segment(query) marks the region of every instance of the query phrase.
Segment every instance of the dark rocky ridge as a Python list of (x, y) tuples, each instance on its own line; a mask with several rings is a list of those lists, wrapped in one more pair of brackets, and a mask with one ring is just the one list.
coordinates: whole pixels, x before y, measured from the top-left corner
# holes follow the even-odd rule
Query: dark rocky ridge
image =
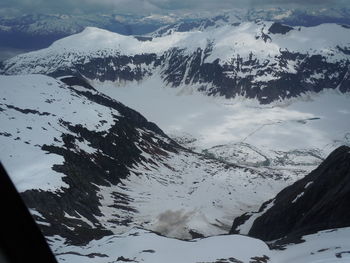
[(279, 23), (276, 22), (272, 24), (268, 31), (273, 34), (285, 34), (294, 29), (293, 27), (287, 26), (280, 23)]
[[(350, 147), (342, 146), (332, 152), (326, 160), (316, 169), (301, 180), (288, 187), (283, 190), (275, 197), (273, 206), (262, 215), (255, 220), (248, 235), (267, 241), (283, 238), (286, 240), (291, 240), (301, 236), (323, 230), (350, 226), (350, 212), (349, 208), (350, 194)], [(231, 232), (233, 233), (237, 225), (236, 223)]]
[[(101, 204), (98, 192), (100, 186), (114, 186), (120, 183), (120, 180), (128, 176), (133, 165), (142, 162), (146, 163), (151, 161), (155, 164), (167, 158), (169, 152), (176, 152), (182, 148), (170, 139), (153, 123), (147, 121), (142, 115), (118, 102), (98, 93), (94, 94), (89, 91), (94, 88), (81, 79), (69, 77), (61, 80), (69, 84), (87, 88), (86, 91), (72, 89), (76, 95), (84, 97), (91, 101), (117, 110), (121, 116), (114, 116), (115, 123), (108, 131), (102, 132), (90, 130), (80, 125), (74, 125), (61, 119), (61, 126), (66, 128), (70, 132), (62, 133), (61, 138), (56, 139), (63, 141), (63, 146), (51, 145), (43, 145), (41, 150), (59, 155), (64, 158), (64, 163), (54, 165), (52, 169), (66, 176), (61, 179), (70, 186), (54, 192), (38, 190), (27, 190), (21, 194), (28, 207), (40, 213), (43, 217), (35, 216), (36, 220), (46, 224), (39, 224), (45, 236), (50, 237), (57, 235), (64, 237), (69, 243), (77, 245), (85, 244), (93, 239), (97, 239), (112, 233), (110, 229), (103, 227), (97, 217), (102, 216), (100, 209)], [(132, 200), (127, 196), (117, 192), (113, 192), (114, 206), (130, 215), (130, 219), (120, 219), (117, 213), (107, 220), (117, 225), (128, 225), (132, 219), (131, 214), (137, 212), (130, 204)], [(91, 147), (98, 150), (94, 153), (88, 153), (82, 150), (77, 151), (76, 145), (77, 141), (87, 141)], [(153, 159), (149, 160), (142, 156), (142, 152), (148, 153)], [(86, 223), (86, 220), (79, 220), (80, 216), (85, 218), (91, 223)]]

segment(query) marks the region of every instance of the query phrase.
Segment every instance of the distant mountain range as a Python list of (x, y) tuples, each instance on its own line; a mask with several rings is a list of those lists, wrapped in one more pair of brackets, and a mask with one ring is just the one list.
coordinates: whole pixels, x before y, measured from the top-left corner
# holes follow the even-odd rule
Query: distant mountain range
[(202, 31), (209, 28), (214, 28), (226, 25), (235, 25), (242, 22), (267, 21), (280, 23), (292, 26), (302, 26), (306, 27), (315, 26), (326, 23), (335, 23), (339, 24), (350, 25), (350, 9), (324, 9), (312, 10), (272, 8), (270, 9), (254, 9), (242, 10), (238, 9), (225, 11), (211, 17), (205, 17), (192, 20), (185, 20), (162, 27), (150, 35), (155, 36), (159, 36), (169, 34), (172, 32)]
[(78, 33), (85, 29), (86, 27), (91, 26), (102, 28), (125, 35), (137, 35), (151, 32), (162, 26), (166, 25), (169, 21), (161, 18), (133, 17), (110, 14), (111, 15), (67, 15), (63, 14), (59, 15), (39, 14), (30, 14), (17, 17), (0, 18), (0, 30), (1, 46), (6, 47), (24, 49), (38, 49), (46, 47), (53, 43), (54, 41), (67, 36)]
[(230, 98), (241, 96), (248, 98), (256, 98), (263, 104), (295, 97), (308, 92), (319, 92), (325, 89), (335, 89), (344, 93), (349, 91), (350, 75), (350, 27), (336, 24), (324, 24), (312, 27), (292, 27), (278, 23), (258, 21), (241, 23), (198, 31), (184, 32), (173, 32), (160, 37), (142, 37), (126, 36), (100, 29), (90, 27), (78, 34), (57, 41), (47, 49), (20, 55), (3, 63), (0, 67), (1, 74), (28, 74), (37, 73), (55, 76), (73, 75), (87, 78), (91, 80), (123, 82), (144, 80), (151, 76), (158, 75), (166, 85), (173, 87), (185, 87), (194, 88), (208, 95), (218, 95)]
[(259, 20), (279, 22), (292, 26), (315, 26), (324, 23), (337, 23), (350, 25), (350, 13), (349, 9), (333, 9), (311, 10), (285, 9), (278, 8), (274, 9), (248, 9), (250, 10), (236, 9), (230, 10), (218, 13), (199, 13), (194, 16), (186, 14), (148, 15), (102, 14), (83, 14), (79, 15), (65, 14), (29, 14), (13, 16), (6, 16), (0, 17), (0, 47), (14, 48), (27, 50), (47, 47), (56, 40), (82, 31), (87, 27), (96, 27), (125, 35), (140, 35), (149, 34), (154, 31), (153, 35), (162, 35), (169, 31), (173, 31), (186, 32), (192, 30), (201, 30), (210, 27), (216, 27), (224, 24)]

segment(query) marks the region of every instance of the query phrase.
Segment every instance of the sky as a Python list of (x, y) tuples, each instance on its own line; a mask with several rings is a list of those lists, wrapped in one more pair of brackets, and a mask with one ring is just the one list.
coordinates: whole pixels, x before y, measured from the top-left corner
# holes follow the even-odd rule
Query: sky
[(313, 8), (328, 7), (347, 7), (350, 0), (1, 0), (0, 5), (0, 9), (10, 12), (14, 10), (20, 10), (26, 12), (44, 12), (53, 13), (58, 12), (68, 13), (91, 12), (107, 12), (105, 11), (120, 13), (165, 13), (181, 11), (216, 11), (235, 8), (268, 7), (309, 7)]

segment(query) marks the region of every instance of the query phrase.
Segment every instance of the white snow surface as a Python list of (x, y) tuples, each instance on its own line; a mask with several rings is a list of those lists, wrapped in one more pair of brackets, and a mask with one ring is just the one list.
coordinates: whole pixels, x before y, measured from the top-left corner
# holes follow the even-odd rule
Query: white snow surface
[[(144, 163), (132, 168), (130, 175), (118, 187), (100, 187), (99, 193), (102, 197), (100, 208), (103, 214), (99, 219), (102, 225), (116, 233), (124, 232), (134, 225), (159, 232), (167, 236), (184, 239), (192, 239), (189, 230), (193, 230), (205, 236), (211, 236), (229, 232), (234, 218), (248, 211), (257, 211), (262, 202), (272, 198), (287, 185), (291, 184), (300, 176), (289, 171), (275, 171), (267, 168), (253, 169), (225, 165), (216, 161), (198, 157), (190, 153), (171, 154), (165, 163), (152, 167)], [(128, 212), (124, 210), (119, 211), (110, 207), (113, 203), (113, 192), (127, 195), (132, 200), (131, 205), (138, 213)], [(126, 227), (116, 226), (112, 219), (116, 216), (122, 220), (132, 219), (133, 223)]]
[(305, 242), (298, 244), (291, 244), (287, 245), (285, 250), (278, 250), (272, 251), (271, 256), (273, 260), (270, 262), (283, 263), (306, 263), (304, 262), (313, 263), (345, 263), (350, 262), (350, 229), (349, 227), (343, 228), (321, 231), (317, 233), (302, 237)]
[(53, 250), (56, 255), (59, 262), (73, 262), (77, 263), (84, 262), (98, 263), (117, 262), (122, 262), (126, 260), (137, 262), (164, 263), (162, 262), (176, 263), (181, 262), (186, 263), (211, 262), (237, 262), (233, 259), (239, 260), (244, 263), (253, 262), (253, 258), (266, 256), (265, 261), (261, 262), (276, 263), (346, 263), (350, 261), (350, 244), (349, 240), (350, 232), (350, 228), (344, 228), (322, 231), (315, 234), (309, 235), (303, 237), (304, 242), (297, 244), (290, 244), (285, 246), (285, 250), (270, 250), (266, 244), (259, 240), (239, 235), (225, 235), (194, 240), (189, 242), (163, 237), (144, 230), (135, 228), (121, 235), (108, 236), (99, 240), (92, 241), (88, 245), (80, 247), (74, 246), (67, 246), (62, 239), (56, 236), (56, 241), (52, 245)]
[[(0, 106), (2, 110), (0, 114), (1, 132), (0, 140), (1, 152), (0, 158), (14, 182), (19, 191), (24, 191), (32, 188), (46, 190), (58, 190), (63, 187), (69, 187), (61, 179), (63, 175), (51, 169), (53, 164), (61, 164), (64, 160), (61, 156), (44, 152), (41, 148), (44, 145), (62, 145), (61, 136), (62, 132), (70, 133), (64, 126), (60, 125), (60, 119), (69, 122), (73, 125), (80, 124), (88, 129), (101, 131), (108, 130), (113, 123), (113, 115), (120, 115), (117, 111), (89, 101), (77, 95), (61, 82), (52, 78), (42, 75), (8, 76), (0, 75)], [(82, 141), (77, 149), (89, 152), (94, 150)], [(31, 109), (32, 113), (25, 113), (20, 111)], [(100, 123), (100, 119), (106, 122)]]
[(137, 262), (161, 263), (165, 262), (172, 263), (180, 263), (215, 262), (220, 259), (226, 259), (233, 258), (245, 262), (249, 262), (252, 257), (265, 255), (271, 253), (265, 243), (259, 240), (247, 237), (236, 235), (230, 236), (226, 235), (194, 240), (189, 242), (163, 237), (141, 229), (133, 229), (122, 235), (106, 237), (100, 240), (90, 242), (87, 246), (83, 247), (67, 246), (56, 242), (53, 248), (59, 262), (94, 263), (111, 262), (112, 258), (116, 262), (123, 262), (123, 258)]
[[(220, 97), (210, 97), (196, 91), (196, 87), (184, 85), (177, 88), (171, 88), (164, 83), (159, 76), (153, 76), (141, 82), (130, 82), (125, 84), (93, 81), (93, 85), (100, 91), (115, 99), (120, 101), (142, 113), (149, 120), (154, 122), (168, 134), (175, 138), (188, 137), (190, 147), (201, 150), (216, 146), (229, 144), (225, 151), (217, 155), (229, 158), (232, 146), (236, 149), (236, 154), (244, 147), (244, 152), (251, 152), (249, 158), (244, 155), (235, 159), (242, 163), (255, 163), (264, 161), (264, 156), (274, 159), (289, 150), (290, 166), (297, 163), (311, 164), (315, 165), (321, 161), (318, 157), (324, 157), (338, 146), (343, 144), (350, 145), (350, 96), (334, 90), (325, 90), (319, 93), (308, 93), (296, 98), (282, 101), (267, 105), (261, 105), (257, 100), (238, 97), (231, 99), (227, 99)], [(295, 150), (310, 150), (315, 152), (315, 156), (299, 156)]]

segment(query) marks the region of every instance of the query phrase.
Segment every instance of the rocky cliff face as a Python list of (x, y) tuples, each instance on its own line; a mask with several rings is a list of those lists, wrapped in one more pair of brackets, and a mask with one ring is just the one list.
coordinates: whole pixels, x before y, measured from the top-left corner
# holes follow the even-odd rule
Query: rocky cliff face
[[(289, 238), (301, 236), (322, 230), (346, 227), (350, 226), (350, 213), (348, 208), (350, 197), (350, 148), (346, 146), (342, 146), (332, 152), (326, 160), (316, 169), (304, 178), (283, 190), (272, 200), (263, 205), (259, 211), (263, 213), (255, 219), (249, 231), (249, 235), (267, 241), (288, 237)], [(247, 220), (247, 216), (236, 220), (231, 232), (234, 232), (241, 223)]]

